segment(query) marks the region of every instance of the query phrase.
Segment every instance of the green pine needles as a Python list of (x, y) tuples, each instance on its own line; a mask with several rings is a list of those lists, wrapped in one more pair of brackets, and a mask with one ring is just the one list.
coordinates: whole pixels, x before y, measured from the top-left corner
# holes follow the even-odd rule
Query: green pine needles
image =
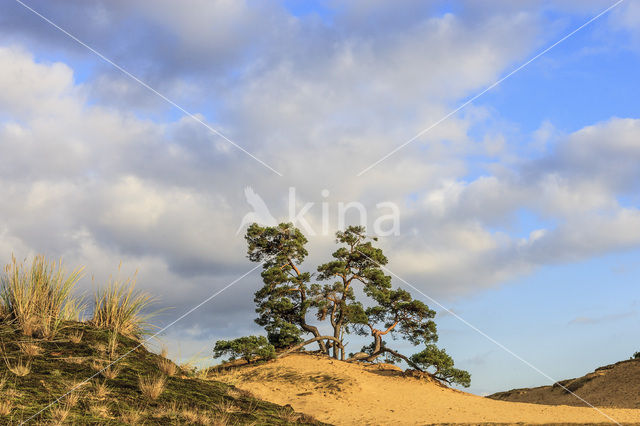
[(264, 336), (247, 336), (228, 341), (224, 340), (217, 341), (214, 348), (214, 357), (218, 358), (226, 355), (230, 356), (230, 360), (241, 358), (245, 360), (249, 363), (256, 359), (267, 360), (275, 357), (275, 349)]
[[(338, 359), (345, 359), (345, 338), (352, 333), (371, 338), (371, 344), (364, 347), (357, 359), (374, 361), (383, 355), (389, 359), (402, 360), (415, 369), (427, 372), (437, 379), (467, 387), (470, 383), (470, 373), (454, 368), (453, 359), (442, 349), (437, 348), (438, 333), (433, 317), (437, 314), (421, 301), (416, 299), (406, 290), (393, 287), (390, 276), (385, 274), (383, 268), (388, 261), (381, 249), (375, 246), (377, 239), (368, 237), (364, 227), (352, 226), (336, 233), (337, 248), (326, 263), (321, 264), (313, 273), (304, 269), (303, 264), (308, 254), (305, 247), (308, 241), (298, 228), (289, 223), (269, 227), (252, 224), (247, 230), (248, 258), (255, 262), (263, 262), (262, 280), (264, 285), (255, 293), (257, 323), (265, 328), (268, 337), (251, 336), (229, 341), (217, 341), (214, 351), (215, 358), (225, 354), (250, 360), (273, 357), (276, 349), (286, 352), (316, 343), (320, 352)], [(409, 358), (389, 347), (385, 338), (400, 339), (425, 348)], [(331, 329), (331, 334), (323, 335), (319, 329)]]

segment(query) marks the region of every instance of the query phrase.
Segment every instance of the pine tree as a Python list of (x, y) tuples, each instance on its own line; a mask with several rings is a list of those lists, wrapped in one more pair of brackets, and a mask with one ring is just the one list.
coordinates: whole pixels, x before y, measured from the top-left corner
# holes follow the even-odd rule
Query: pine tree
[[(248, 244), (248, 258), (255, 262), (263, 262), (262, 278), (264, 285), (255, 294), (256, 311), (258, 315), (256, 323), (266, 328), (270, 342), (278, 348), (284, 348), (301, 342), (301, 334), (310, 333), (315, 337), (321, 337), (318, 328), (307, 323), (306, 316), (314, 301), (309, 297), (309, 284), (311, 273), (302, 272), (300, 268), (308, 253), (305, 247), (307, 240), (301, 232), (291, 224), (283, 223), (274, 227), (262, 227), (254, 223), (248, 228), (245, 238)], [(326, 353), (326, 345), (319, 339), (320, 349)]]
[[(333, 335), (335, 339), (342, 341), (343, 333), (349, 333), (351, 325), (360, 324), (364, 320), (362, 304), (355, 299), (354, 286), (358, 282), (364, 287), (373, 289), (386, 288), (390, 286), (390, 277), (385, 276), (380, 266), (386, 264), (387, 260), (380, 249), (373, 246), (371, 241), (377, 240), (367, 238), (364, 226), (350, 226), (344, 231), (336, 232), (336, 242), (342, 245), (332, 255), (334, 259), (318, 267), (319, 280), (327, 281), (335, 280), (323, 286), (314, 286), (314, 293), (318, 296), (319, 320), (328, 319), (334, 331)], [(337, 345), (333, 345), (333, 356), (344, 358), (344, 350), (339, 354)]]

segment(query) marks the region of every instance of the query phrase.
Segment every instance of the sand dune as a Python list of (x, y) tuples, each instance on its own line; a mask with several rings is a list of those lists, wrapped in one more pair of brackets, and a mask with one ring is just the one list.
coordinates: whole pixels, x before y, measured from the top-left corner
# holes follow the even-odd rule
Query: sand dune
[[(591, 403), (600, 407), (635, 408), (640, 408), (640, 359), (632, 359), (601, 367), (590, 373), (578, 378), (565, 380), (558, 382), (560, 384)], [(524, 402), (553, 405), (585, 405), (579, 400), (558, 385), (530, 388), (516, 389), (488, 396), (495, 399), (516, 402)]]
[(340, 425), (368, 425), (387, 424), (406, 425), (444, 423), (523, 423), (527, 424), (554, 423), (573, 423), (577, 424), (614, 423), (607, 416), (621, 423), (640, 424), (640, 410), (603, 408), (601, 412), (589, 407), (554, 406), (493, 400), (448, 388), (427, 380), (403, 376), (396, 366), (380, 367), (348, 363), (306, 354), (296, 354), (266, 364), (241, 368), (217, 374), (217, 379), (231, 383), (263, 399), (280, 404), (290, 404), (295, 410), (309, 414), (324, 422)]

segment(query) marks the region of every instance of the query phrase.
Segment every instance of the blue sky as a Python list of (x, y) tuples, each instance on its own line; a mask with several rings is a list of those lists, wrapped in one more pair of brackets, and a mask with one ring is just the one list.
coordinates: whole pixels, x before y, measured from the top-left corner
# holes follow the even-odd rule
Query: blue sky
[[(319, 203), (327, 201), (333, 215), (339, 202), (360, 201), (374, 217), (376, 203), (391, 202), (400, 207), (400, 234), (380, 239), (393, 271), (435, 298), (555, 379), (581, 375), (600, 365), (627, 358), (638, 348), (640, 236), (638, 185), (640, 178), (640, 83), (640, 7), (626, 1), (360, 177), (356, 174), (610, 5), (608, 1), (514, 2), (433, 1), (364, 2), (350, 1), (166, 2), (33, 2), (29, 4), (278, 171), (279, 176), (92, 54), (16, 3), (0, 6), (0, 85), (0, 196), (13, 202), (0, 207), (0, 251), (5, 258), (41, 253), (86, 266), (101, 283), (123, 262), (126, 273), (139, 270), (139, 287), (157, 295), (166, 311), (157, 321), (165, 324), (251, 268), (237, 227), (250, 208), (243, 192), (250, 185), (277, 217), (286, 216), (288, 189), (295, 186), (300, 203), (316, 202), (306, 219), (316, 227), (321, 222)], [(215, 339), (261, 332), (253, 322), (252, 293), (260, 282), (255, 273), (167, 332), (164, 337), (174, 358), (207, 357)], [(484, 394), (516, 387), (545, 384), (550, 381), (447, 314), (439, 317), (440, 342), (473, 377), (471, 391)], [(334, 247), (331, 235), (310, 236), (308, 270), (325, 261)]]

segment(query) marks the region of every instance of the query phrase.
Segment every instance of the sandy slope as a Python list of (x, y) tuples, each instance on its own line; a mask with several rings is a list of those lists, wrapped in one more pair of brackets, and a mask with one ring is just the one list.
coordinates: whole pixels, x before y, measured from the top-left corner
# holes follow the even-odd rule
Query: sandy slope
[[(563, 386), (591, 403), (600, 407), (635, 408), (640, 408), (640, 359), (631, 359), (598, 368), (593, 372), (578, 378), (558, 382)], [(491, 395), (490, 398), (515, 402), (525, 402), (554, 405), (582, 405), (579, 400), (559, 386), (555, 385), (532, 388), (516, 389)]]
[[(381, 369), (337, 361), (311, 355), (297, 354), (264, 365), (241, 368), (225, 373), (219, 373), (216, 378), (233, 384), (252, 393), (257, 397), (280, 404), (290, 404), (296, 410), (312, 415), (322, 421), (335, 424), (389, 424), (470, 423), (474, 424), (486, 422), (513, 423), (574, 423), (579, 424), (612, 422), (593, 408), (557, 406), (498, 401), (446, 388), (424, 379), (404, 377), (396, 369)], [(640, 424), (640, 410), (606, 408), (601, 411), (619, 422)]]

